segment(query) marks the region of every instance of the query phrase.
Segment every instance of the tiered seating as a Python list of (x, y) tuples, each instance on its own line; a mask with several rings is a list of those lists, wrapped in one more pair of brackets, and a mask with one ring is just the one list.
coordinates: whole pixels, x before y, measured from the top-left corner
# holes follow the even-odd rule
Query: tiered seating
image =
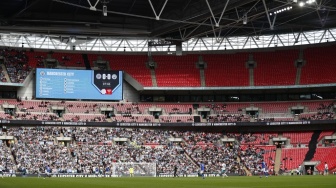
[(285, 51), (265, 52), (253, 53), (254, 59), (258, 64), (254, 70), (254, 81), (256, 86), (261, 86), (282, 85), (294, 85), (296, 76), (296, 69), (293, 62), (297, 59), (299, 54), (297, 50), (287, 50)]
[(24, 51), (14, 50), (0, 50), (0, 55), (4, 57), (5, 58), (4, 63), (6, 67), (9, 78), (10, 76), (10, 81), (14, 83), (23, 83), (26, 77), (27, 77), (31, 70), (31, 68), (28, 64), (28, 58), (25, 53)]
[(269, 167), (273, 166), (275, 163), (275, 162), (276, 146), (256, 146), (259, 148), (264, 150), (264, 156), (263, 154), (264, 160), (268, 166)]
[(208, 55), (204, 55), (204, 60), (207, 64), (207, 67), (204, 72), (206, 85), (207, 87), (218, 86), (249, 86), (249, 77), (248, 70), (245, 65), (245, 64), (248, 59), (248, 54), (242, 53), (237, 54), (224, 54)]
[(38, 121), (47, 120), (58, 121), (59, 119), (58, 115), (54, 113), (48, 113), (28, 112), (17, 112), (15, 116), (16, 119), (19, 120), (40, 120)]
[(99, 110), (97, 109), (98, 105), (97, 103), (88, 103), (72, 102), (66, 102), (66, 105), (65, 105), (68, 110), (69, 113), (90, 113), (92, 114), (99, 113)]
[(322, 140), (325, 136), (332, 136), (334, 132), (335, 131), (322, 131), (318, 139), (318, 141)]
[(248, 145), (241, 145), (242, 156), (243, 161), (247, 168), (251, 170), (252, 171), (257, 170), (255, 169), (258, 165), (259, 167), (263, 159), (266, 163), (269, 169), (273, 169), (273, 168), (275, 161), (275, 155), (276, 147), (274, 146), (270, 146), (258, 145), (254, 146)]
[(237, 114), (220, 114), (216, 115), (212, 115), (208, 116), (207, 121), (210, 122), (248, 122), (250, 121), (250, 117), (249, 115)]
[(308, 108), (308, 112), (319, 112), (323, 113), (324, 112), (328, 112), (333, 108), (334, 102), (330, 100), (327, 100), (323, 101), (307, 101), (297, 102), (299, 105), (304, 106)]
[[(144, 55), (117, 55), (99, 54), (102, 58), (104, 60), (108, 61), (110, 64), (110, 69), (113, 70), (122, 70), (129, 74), (136, 80), (141, 84), (146, 87), (150, 87), (152, 86), (152, 82), (150, 70), (146, 66), (146, 62), (148, 61), (148, 57)], [(98, 56), (93, 54), (88, 54), (88, 55), (90, 62), (96, 61)]]
[(331, 147), (329, 148), (317, 148), (313, 158), (312, 161), (320, 161), (320, 164), (315, 167), (321, 172), (323, 172), (324, 168), (324, 165), (326, 161), (327, 163), (330, 171), (331, 170), (336, 168), (336, 147)]
[(311, 139), (313, 132), (285, 132), (284, 134), (283, 132), (283, 137), (289, 138), (290, 139), (290, 143), (292, 144), (296, 144), (300, 143), (303, 144), (308, 144)]
[(308, 148), (283, 148), (282, 151), (281, 160), (282, 158), (282, 165), (284, 169), (288, 169), (289, 170), (293, 169), (297, 169), (299, 165), (301, 165), (304, 160), (305, 156), (308, 151)]
[(38, 67), (44, 67), (44, 65), (43, 61), (47, 56), (47, 52), (35, 52), (37, 51), (33, 52), (28, 51), (24, 53), (28, 56), (28, 65), (35, 68)]
[(72, 67), (85, 67), (84, 61), (82, 57), (82, 54), (76, 53), (59, 53), (57, 52), (52, 54), (52, 58), (54, 58), (58, 61), (61, 66)]
[(188, 55), (186, 56), (154, 56), (153, 58), (156, 63), (157, 61), (157, 67), (155, 70), (156, 75), (157, 83), (159, 87), (184, 87), (182, 86), (191, 87), (200, 87), (201, 85), (199, 69), (196, 68), (197, 56), (195, 55)]
[(49, 112), (49, 106), (48, 104), (43, 102), (44, 101), (28, 101), (25, 100), (20, 102), (17, 105), (18, 110), (22, 111), (31, 112), (38, 112), (45, 113)]
[(110, 118), (113, 120), (111, 121), (122, 122), (154, 122), (154, 117), (151, 115), (128, 115), (124, 116), (120, 115), (115, 115), (117, 116)]
[(0, 112), (0, 120), (3, 119), (11, 119), (12, 118), (11, 115), (7, 114), (3, 113), (5, 112)]
[(160, 122), (168, 122), (172, 123), (177, 122), (194, 122), (194, 116), (188, 115), (161, 115), (160, 117), (159, 115)]
[(336, 82), (335, 75), (336, 65), (334, 61), (336, 57), (335, 48), (335, 46), (326, 46), (328, 47), (323, 47), (309, 48), (304, 51), (304, 58), (306, 61), (306, 65), (302, 67), (301, 78), (300, 84), (311, 84), (334, 83)]
[(18, 104), (18, 100), (16, 99), (0, 99), (0, 104), (3, 104), (16, 105)]
[(140, 105), (136, 103), (117, 103), (112, 105), (116, 111), (117, 113), (124, 114), (144, 114), (146, 110), (152, 106), (151, 104), (140, 104)]
[(105, 122), (106, 120), (105, 115), (101, 114), (72, 114), (66, 113), (68, 114), (63, 114), (63, 116), (61, 117), (63, 117), (65, 121), (71, 121), (75, 122), (82, 121), (89, 121), (93, 122), (91, 121), (100, 122)]
[(294, 121), (294, 117), (275, 117), (273, 118), (258, 118), (258, 120), (256, 121), (261, 122), (274, 122), (289, 121)]
[(256, 107), (261, 108), (263, 113), (288, 113), (291, 111), (288, 109), (296, 105), (298, 103), (294, 102), (260, 102), (253, 105)]
[(209, 108), (213, 110), (215, 114), (240, 114), (242, 113), (242, 109), (246, 108), (251, 106), (251, 103), (212, 103), (210, 104), (206, 103), (204, 104), (200, 104), (200, 108), (201, 107)]
[(252, 134), (235, 134), (235, 138), (240, 141), (241, 144), (244, 145), (267, 145), (269, 144), (269, 140), (275, 137), (277, 137), (278, 134), (276, 133), (254, 133)]
[(193, 109), (192, 106), (192, 104), (156, 104), (158, 105), (154, 105), (158, 108), (162, 108), (166, 114), (186, 114), (193, 113), (188, 110)]
[(335, 115), (333, 114), (335, 113), (324, 112), (326, 113), (303, 113), (299, 115), (299, 119), (302, 120), (333, 120)]
[[(5, 141), (4, 143), (1, 139), (0, 141), (0, 162), (3, 172), (13, 172), (15, 169), (15, 164), (12, 159), (13, 159), (11, 152), (11, 148), (7, 147)], [(0, 134), (1, 136), (1, 131)]]

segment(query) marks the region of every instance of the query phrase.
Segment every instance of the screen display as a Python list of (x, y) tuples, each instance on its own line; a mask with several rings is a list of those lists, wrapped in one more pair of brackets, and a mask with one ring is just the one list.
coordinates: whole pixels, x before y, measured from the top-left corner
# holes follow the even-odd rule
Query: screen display
[(103, 100), (122, 100), (123, 80), (123, 76), (122, 71), (89, 70), (48, 69), (40, 68), (36, 68), (36, 98), (61, 99), (80, 99)]

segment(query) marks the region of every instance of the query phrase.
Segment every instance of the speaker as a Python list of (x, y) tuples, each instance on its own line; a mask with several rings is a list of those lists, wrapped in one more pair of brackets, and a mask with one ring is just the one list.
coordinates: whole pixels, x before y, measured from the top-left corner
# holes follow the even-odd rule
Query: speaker
[(176, 56), (182, 56), (182, 42), (178, 42), (176, 45)]

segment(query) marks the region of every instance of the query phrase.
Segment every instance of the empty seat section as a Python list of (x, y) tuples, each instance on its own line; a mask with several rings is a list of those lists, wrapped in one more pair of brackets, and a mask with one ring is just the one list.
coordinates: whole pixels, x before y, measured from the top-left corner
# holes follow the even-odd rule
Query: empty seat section
[(324, 165), (326, 161), (327, 163), (330, 171), (331, 170), (336, 168), (336, 147), (331, 147), (329, 148), (317, 148), (313, 158), (312, 161), (320, 161), (320, 163), (315, 167), (321, 172), (323, 172), (324, 168)]
[(196, 63), (198, 60), (196, 55), (188, 55), (186, 56), (154, 56), (153, 58), (156, 63), (157, 61), (157, 67), (155, 70), (156, 75), (157, 83), (159, 87), (201, 87), (200, 74), (199, 69), (196, 68)]
[(263, 113), (288, 113), (290, 112), (290, 108), (296, 105), (296, 103), (294, 102), (264, 102), (266, 103), (261, 102), (259, 103), (255, 103), (254, 106), (260, 108), (261, 108)]
[(82, 57), (82, 54), (78, 53), (65, 53), (57, 52), (52, 54), (52, 58), (54, 58), (58, 61), (61, 66), (72, 67), (85, 67), (84, 61)]
[(300, 165), (303, 163), (305, 156), (308, 151), (308, 148), (283, 148), (282, 150), (281, 161), (282, 167), (285, 169), (291, 170), (293, 169), (297, 169), (299, 165)]
[(306, 65), (302, 67), (301, 78), (300, 84), (304, 84), (334, 83), (336, 83), (335, 71), (336, 69), (336, 65), (334, 62), (336, 58), (336, 55), (335, 50), (336, 46), (327, 46), (329, 47), (324, 47), (310, 48), (305, 50), (304, 53), (304, 58), (306, 61)]
[(47, 56), (47, 52), (32, 52), (28, 51), (24, 53), (27, 55), (28, 59), (28, 65), (34, 68), (40, 67), (44, 67), (44, 65), (43, 61)]
[(286, 50), (288, 51), (265, 52), (253, 53), (255, 62), (256, 61), (257, 65), (254, 71), (254, 81), (256, 86), (261, 86), (282, 85), (294, 85), (296, 77), (296, 67), (294, 66), (294, 62), (298, 57), (298, 51), (294, 50)]
[(222, 54), (208, 55), (204, 55), (204, 60), (207, 64), (207, 68), (205, 70), (205, 82), (207, 87), (216, 86), (249, 86), (249, 76), (248, 69), (244, 66), (248, 58), (248, 54), (242, 53), (238, 54)]
[(335, 131), (322, 131), (318, 139), (319, 142), (320, 140), (324, 139), (325, 136), (332, 136), (334, 132)]
[[(112, 70), (121, 70), (126, 72), (141, 84), (146, 87), (150, 87), (152, 86), (152, 82), (150, 70), (146, 67), (146, 63), (148, 59), (147, 56), (143, 55), (117, 55), (101, 54), (98, 56), (101, 56), (103, 60), (105, 60), (109, 62), (110, 68)], [(91, 55), (90, 53), (89, 58), (90, 62), (97, 60), (98, 55)]]
[(290, 143), (292, 144), (296, 144), (300, 143), (303, 144), (308, 144), (311, 139), (313, 132), (285, 132), (284, 134), (283, 132), (283, 137), (289, 138), (290, 139)]

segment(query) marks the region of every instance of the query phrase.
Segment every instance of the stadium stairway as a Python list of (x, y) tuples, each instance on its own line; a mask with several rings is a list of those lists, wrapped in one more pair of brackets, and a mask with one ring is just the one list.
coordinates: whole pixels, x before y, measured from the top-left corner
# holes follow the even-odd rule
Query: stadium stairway
[(3, 71), (1, 72), (3, 72), (5, 77), (7, 81), (7, 82), (11, 82), (11, 80), (9, 76), (6, 68), (4, 64), (1, 64), (1, 65)]
[(250, 86), (254, 86), (254, 69), (253, 68), (249, 68), (249, 84)]
[(279, 172), (280, 168), (281, 160), (282, 150), (281, 148), (277, 148), (276, 151), (274, 168), (274, 172), (277, 174)]
[(83, 58), (86, 69), (87, 70), (91, 70), (91, 67), (89, 59), (87, 54), (82, 54), (82, 58)]
[(157, 87), (157, 81), (155, 71), (154, 69), (150, 69), (151, 74), (152, 84), (153, 87)]
[[(247, 169), (245, 165), (244, 164), (243, 168), (246, 174), (246, 176), (252, 176), (252, 172), (251, 174), (250, 170)], [(241, 161), (241, 158), (239, 157), (241, 156), (237, 157), (237, 161), (240, 165)]]
[(206, 87), (206, 86), (205, 82), (206, 84), (205, 79), (204, 69), (200, 69), (200, 73), (201, 87)]
[(313, 131), (315, 132), (313, 133), (310, 141), (308, 146), (309, 148), (308, 152), (306, 154), (304, 161), (308, 161), (312, 160), (316, 151), (317, 146), (318, 142), (318, 139), (322, 131), (318, 130), (317, 131)]
[(295, 84), (296, 85), (300, 85), (301, 72), (302, 68), (301, 67), (297, 67), (296, 77)]

